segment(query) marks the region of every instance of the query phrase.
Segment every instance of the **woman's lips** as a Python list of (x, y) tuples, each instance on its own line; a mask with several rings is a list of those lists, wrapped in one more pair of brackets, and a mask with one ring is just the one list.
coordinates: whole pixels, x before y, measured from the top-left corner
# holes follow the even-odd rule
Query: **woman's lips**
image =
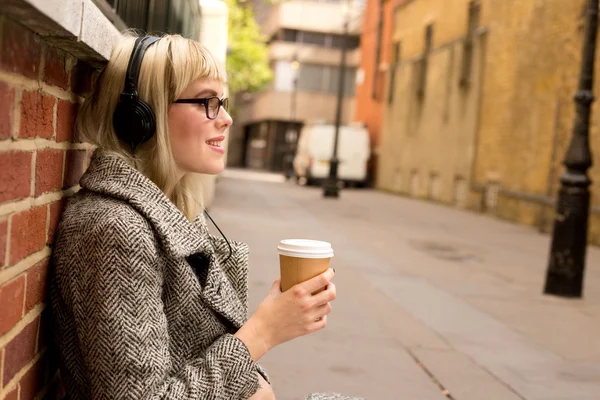
[(213, 138), (205, 142), (213, 149), (221, 154), (224, 154), (225, 150), (221, 145), (224, 139), (224, 135), (219, 137)]

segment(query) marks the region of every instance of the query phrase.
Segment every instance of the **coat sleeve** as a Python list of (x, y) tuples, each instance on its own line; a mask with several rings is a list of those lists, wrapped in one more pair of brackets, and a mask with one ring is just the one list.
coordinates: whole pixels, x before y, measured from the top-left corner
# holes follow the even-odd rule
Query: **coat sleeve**
[(225, 334), (212, 343), (201, 357), (175, 369), (169, 350), (169, 329), (163, 307), (162, 295), (163, 279), (159, 254), (152, 230), (146, 221), (138, 214), (138, 219), (109, 217), (97, 224), (92, 231), (84, 235), (85, 247), (81, 247), (74, 256), (80, 260), (73, 265), (86, 266), (56, 272), (62, 275), (63, 284), (61, 288), (63, 297), (69, 297), (79, 344), (83, 355), (90, 389), (89, 399), (247, 399), (259, 389), (257, 368), (243, 342), (233, 335)]
[(270, 378), (265, 368), (261, 365), (257, 363), (256, 364), (256, 368), (258, 373), (260, 373), (265, 380), (266, 381), (270, 384), (271, 384)]

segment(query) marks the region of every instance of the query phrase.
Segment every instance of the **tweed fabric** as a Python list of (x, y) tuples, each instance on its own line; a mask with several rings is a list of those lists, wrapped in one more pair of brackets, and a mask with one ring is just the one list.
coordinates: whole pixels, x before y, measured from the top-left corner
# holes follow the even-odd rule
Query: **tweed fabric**
[(244, 243), (232, 242), (233, 256), (223, 264), (228, 252), (226, 241), (209, 234), (202, 217), (190, 223), (156, 185), (120, 158), (97, 151), (80, 182), (82, 189), (70, 199), (62, 217), (55, 241), (50, 278), (50, 297), (56, 344), (60, 352), (61, 374), (70, 399), (246, 399), (258, 390), (257, 371), (266, 375), (261, 367), (253, 362), (245, 345), (232, 334), (247, 320), (248, 264), (248, 248)]

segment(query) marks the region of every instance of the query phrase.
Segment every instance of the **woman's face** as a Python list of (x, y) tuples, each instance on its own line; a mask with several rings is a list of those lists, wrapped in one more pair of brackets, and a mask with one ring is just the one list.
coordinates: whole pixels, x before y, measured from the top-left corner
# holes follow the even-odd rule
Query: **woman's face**
[[(232, 123), (232, 119), (223, 106), (219, 108), (217, 117), (213, 120), (207, 117), (205, 104), (183, 103), (174, 103), (169, 106), (168, 113), (168, 123), (171, 146), (175, 160), (182, 175), (190, 172), (208, 174), (219, 174), (224, 168), (224, 155), (225, 151), (223, 144), (225, 131)], [(223, 99), (223, 84), (218, 80), (202, 78), (191, 83), (181, 94), (178, 99), (206, 98), (216, 96)]]

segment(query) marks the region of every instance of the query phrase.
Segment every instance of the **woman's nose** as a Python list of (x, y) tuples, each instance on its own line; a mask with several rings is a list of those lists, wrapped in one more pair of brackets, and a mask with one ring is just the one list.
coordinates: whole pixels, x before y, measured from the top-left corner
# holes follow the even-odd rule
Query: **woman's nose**
[(229, 113), (224, 109), (221, 109), (221, 113), (220, 111), (219, 116), (220, 124), (223, 126), (231, 126), (233, 122), (233, 120)]

